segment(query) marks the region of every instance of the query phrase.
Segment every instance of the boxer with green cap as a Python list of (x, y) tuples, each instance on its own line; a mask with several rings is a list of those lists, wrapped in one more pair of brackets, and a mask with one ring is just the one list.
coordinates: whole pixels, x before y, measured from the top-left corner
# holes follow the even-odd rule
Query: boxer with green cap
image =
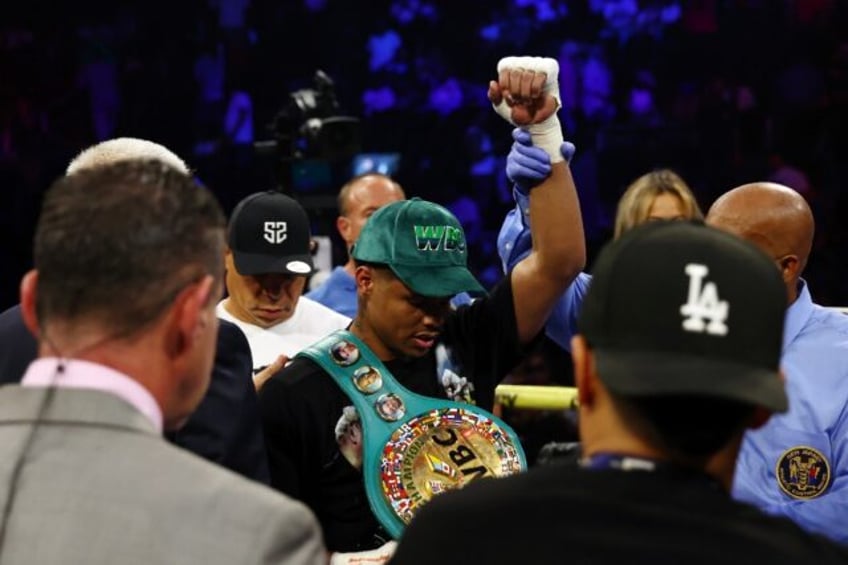
[[(533, 251), (486, 294), (467, 268), (468, 250), (464, 232), (458, 220), (442, 206), (415, 198), (382, 206), (366, 222), (353, 249), (358, 310), (347, 334), (337, 334), (314, 345), (266, 383), (260, 392), (260, 406), (274, 487), (306, 502), (319, 518), (330, 550), (351, 551), (380, 546), (399, 532), (369, 500), (379, 480), (394, 512), (404, 523), (409, 519), (409, 506), (420, 502), (414, 495), (404, 500), (399, 483), (407, 480), (402, 463), (427, 452), (421, 466), (436, 474), (415, 485), (423, 498), (457, 487), (474, 477), (490, 476), (514, 469), (521, 458), (520, 447), (500, 462), (487, 456), (486, 448), (467, 440), (484, 436), (486, 427), (467, 424), (485, 419), (468, 414), (492, 409), (495, 386), (516, 366), (539, 335), (556, 300), (585, 264), (585, 251), (579, 205), (567, 162), (554, 162), (551, 176), (530, 191)], [(536, 58), (508, 58), (499, 66), (497, 79), (489, 83), (489, 98), (500, 114), (516, 126), (528, 129), (542, 144), (560, 126), (555, 114), (560, 105), (555, 60)], [(359, 417), (365, 438), (361, 461), (353, 449), (340, 450), (335, 433)], [(434, 422), (417, 411), (427, 402), (444, 405), (433, 409), (449, 425), (453, 415), (459, 429), (416, 435)], [(381, 371), (381, 389), (356, 389), (352, 374), (367, 367)], [(350, 343), (361, 352), (353, 364), (343, 366), (333, 359), (331, 352)], [(452, 308), (450, 298), (463, 290), (479, 296), (470, 305)], [(441, 445), (423, 444), (417, 454), (396, 455), (422, 438), (438, 437)], [(376, 452), (369, 447), (373, 430), (388, 438), (385, 450)], [(398, 406), (389, 419), (377, 409), (389, 401)]]
[(467, 247), (463, 229), (452, 213), (442, 206), (416, 198), (390, 204), (376, 211), (368, 221), (352, 251), (353, 258), (359, 262), (385, 265), (407, 286), (415, 293), (429, 297), (442, 297), (464, 292), (483, 292), (482, 287), (467, 268)]

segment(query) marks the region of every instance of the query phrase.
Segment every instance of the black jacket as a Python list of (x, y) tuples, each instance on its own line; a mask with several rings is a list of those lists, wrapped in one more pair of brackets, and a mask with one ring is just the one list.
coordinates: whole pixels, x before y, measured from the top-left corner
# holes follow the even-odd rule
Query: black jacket
[[(246, 477), (267, 484), (271, 481), (258, 410), (258, 405), (252, 378), (252, 360), (247, 339), (238, 327), (221, 319), (217, 342), (215, 361), (208, 391), (193, 415), (179, 431), (166, 434), (171, 442), (204, 458), (228, 468)], [(19, 305), (0, 313), (0, 384), (19, 383), (29, 364), (37, 357), (37, 343), (24, 324)]]

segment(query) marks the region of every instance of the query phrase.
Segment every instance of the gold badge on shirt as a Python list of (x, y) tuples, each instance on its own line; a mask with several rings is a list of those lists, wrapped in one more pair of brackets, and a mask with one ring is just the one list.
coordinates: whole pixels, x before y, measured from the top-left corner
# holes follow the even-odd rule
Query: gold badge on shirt
[(778, 484), (783, 492), (796, 499), (807, 500), (815, 498), (823, 494), (828, 487), (831, 479), (830, 465), (826, 457), (817, 449), (807, 446), (795, 446), (785, 451), (778, 460), (775, 472)]

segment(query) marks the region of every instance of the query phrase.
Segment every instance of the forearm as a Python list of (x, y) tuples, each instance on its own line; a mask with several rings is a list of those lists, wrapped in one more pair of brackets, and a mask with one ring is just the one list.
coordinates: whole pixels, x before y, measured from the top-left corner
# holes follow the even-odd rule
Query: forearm
[(550, 280), (563, 290), (584, 268), (586, 259), (585, 239), (579, 203), (575, 186), (568, 164), (562, 161), (552, 165), (550, 176), (530, 192), (530, 224), (537, 274)]
[(562, 162), (552, 165), (551, 175), (530, 193), (530, 221), (532, 240), (532, 252), (515, 266), (510, 275), (512, 280), (518, 335), (521, 343), (529, 343), (543, 327), (557, 302), (580, 273), (585, 263), (585, 246), (578, 200), (571, 175), (567, 165)]
[[(529, 220), (532, 242), (532, 252), (517, 264), (510, 274), (512, 284), (516, 322), (520, 343), (525, 344), (534, 339), (548, 318), (557, 300), (581, 271), (585, 263), (585, 243), (577, 193), (563, 151), (564, 143), (560, 124), (556, 116), (559, 103), (556, 61), (545, 58), (523, 57), (506, 57), (498, 63), (499, 81), (490, 83), (489, 96), (498, 114), (526, 131), (513, 131), (513, 138), (519, 143), (512, 148), (522, 154), (520, 145), (526, 144), (527, 131), (536, 151), (528, 151), (525, 159), (517, 158), (518, 166), (527, 166), (532, 172), (531, 176), (544, 175), (537, 186), (529, 185), (529, 216), (522, 221)], [(542, 161), (550, 161), (549, 175), (547, 163), (540, 163), (536, 153), (542, 153)]]

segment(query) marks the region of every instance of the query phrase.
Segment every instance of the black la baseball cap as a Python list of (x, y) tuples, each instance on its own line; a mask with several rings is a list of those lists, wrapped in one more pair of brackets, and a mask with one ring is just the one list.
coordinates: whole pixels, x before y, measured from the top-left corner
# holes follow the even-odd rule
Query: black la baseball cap
[(236, 270), (242, 275), (253, 275), (269, 273), (280, 273), (296, 275), (309, 275), (315, 270), (310, 248), (310, 227), (306, 210), (294, 199), (279, 192), (267, 191), (249, 195), (237, 204), (230, 217), (228, 232), (228, 245), (233, 254)]
[(769, 257), (746, 241), (699, 222), (654, 222), (635, 228), (605, 248), (596, 262), (592, 281), (577, 324), (595, 354), (598, 377), (612, 391), (627, 396), (687, 395), (720, 397), (763, 407), (776, 412), (786, 411), (788, 402), (779, 368), (787, 293), (778, 269)]

